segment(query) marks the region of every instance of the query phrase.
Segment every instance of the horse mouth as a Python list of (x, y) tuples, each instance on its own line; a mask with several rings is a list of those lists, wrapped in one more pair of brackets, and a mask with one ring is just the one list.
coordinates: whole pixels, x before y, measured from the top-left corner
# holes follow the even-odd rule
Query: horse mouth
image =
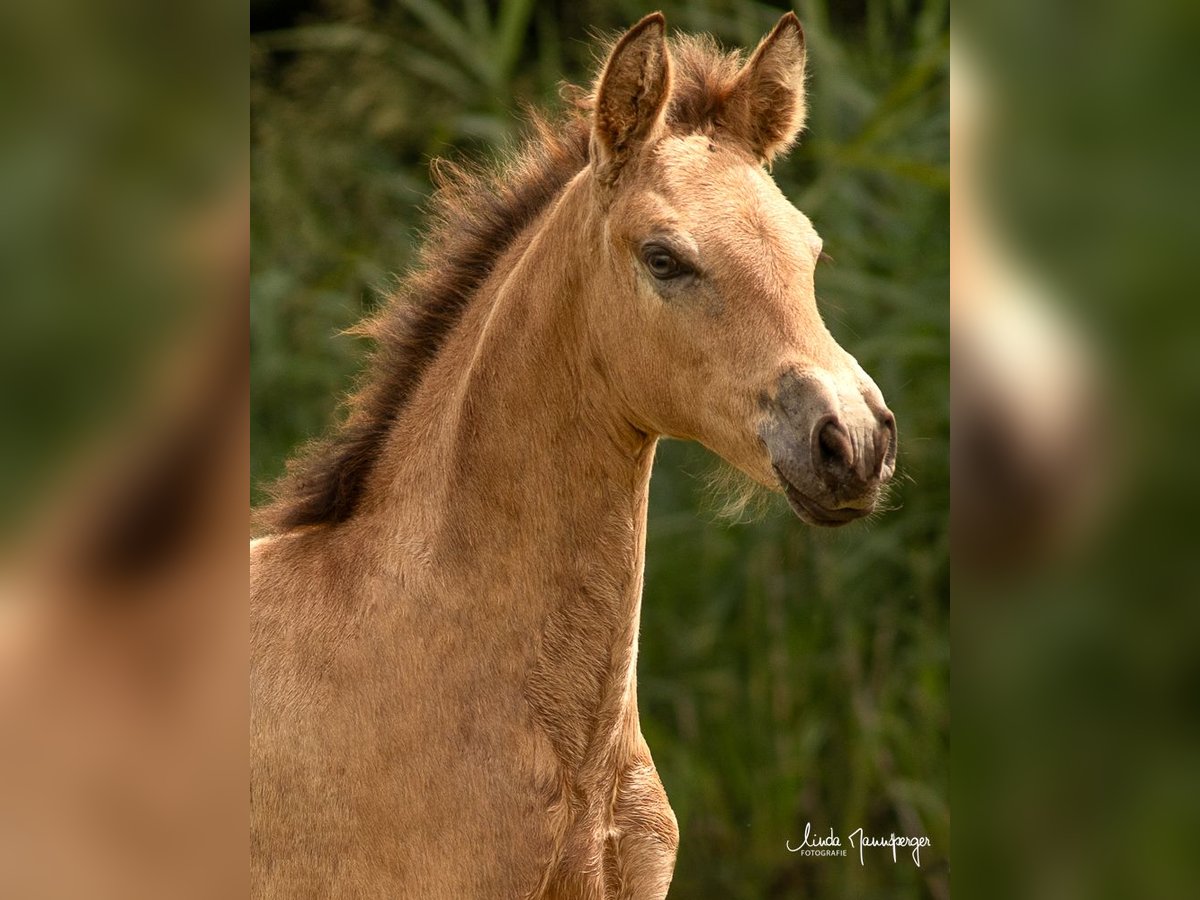
[(784, 476), (777, 466), (773, 466), (789, 504), (795, 514), (807, 523), (823, 527), (838, 527), (862, 518), (870, 514), (872, 507), (860, 508), (853, 507), (829, 508), (803, 494)]

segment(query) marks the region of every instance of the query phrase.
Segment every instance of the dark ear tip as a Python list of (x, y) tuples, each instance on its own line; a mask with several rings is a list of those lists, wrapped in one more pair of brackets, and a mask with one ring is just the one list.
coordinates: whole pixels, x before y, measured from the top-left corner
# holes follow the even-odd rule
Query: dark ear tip
[(639, 37), (643, 33), (656, 30), (660, 32), (665, 32), (666, 22), (664, 14), (660, 11), (656, 11), (646, 15), (635, 24), (627, 33), (631, 36), (638, 35)]
[(790, 10), (781, 17), (774, 30), (775, 35), (781, 35), (786, 31), (792, 31), (801, 46), (805, 45), (805, 33), (802, 24), (800, 20), (794, 11)]

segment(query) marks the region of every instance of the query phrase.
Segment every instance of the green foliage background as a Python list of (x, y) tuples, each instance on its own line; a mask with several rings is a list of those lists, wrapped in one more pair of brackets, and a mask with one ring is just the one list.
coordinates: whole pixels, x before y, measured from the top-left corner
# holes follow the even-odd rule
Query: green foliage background
[[(948, 387), (948, 3), (889, 0), (837, 3), (799, 2), (810, 48), (810, 116), (807, 137), (774, 171), (784, 191), (814, 222), (834, 262), (818, 269), (818, 297), (833, 333), (876, 379), (901, 423), (900, 473), (891, 510), (870, 522), (829, 533), (805, 527), (779, 506), (750, 524), (719, 522), (704, 477), (716, 463), (698, 446), (664, 441), (653, 476), (639, 678), (642, 724), (680, 823), (682, 840), (671, 898), (948, 897), (949, 810)], [(414, 256), (431, 157), (448, 154), (495, 155), (519, 135), (521, 103), (555, 104), (560, 80), (585, 82), (594, 66), (592, 32), (623, 28), (654, 7), (632, 2), (332, 0), (305, 13), (288, 0), (261, 0), (251, 9), (285, 14), (286, 27), (257, 28), (252, 37), (252, 482), (255, 501), (297, 444), (325, 429), (361, 360), (362, 348), (338, 332), (371, 310)], [(752, 47), (787, 7), (741, 0), (661, 4), (671, 28), (712, 33), (727, 46)], [(921, 866), (879, 850), (842, 859), (811, 859), (790, 852), (808, 823), (817, 832), (929, 835)]]

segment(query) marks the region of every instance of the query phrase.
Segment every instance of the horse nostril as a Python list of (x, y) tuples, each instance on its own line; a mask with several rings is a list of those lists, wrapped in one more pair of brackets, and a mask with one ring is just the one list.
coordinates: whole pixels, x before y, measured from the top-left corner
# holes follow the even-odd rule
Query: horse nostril
[(897, 434), (896, 421), (894, 414), (889, 410), (885, 409), (879, 416), (879, 422), (888, 433), (893, 437)]
[(830, 418), (820, 427), (817, 444), (821, 467), (837, 474), (843, 474), (851, 469), (853, 464), (853, 451), (848, 434), (840, 423), (835, 418)]
[(879, 416), (880, 432), (878, 445), (881, 449), (876, 467), (876, 476), (886, 480), (891, 476), (894, 467), (897, 450), (898, 435), (895, 416), (891, 411), (885, 409)]

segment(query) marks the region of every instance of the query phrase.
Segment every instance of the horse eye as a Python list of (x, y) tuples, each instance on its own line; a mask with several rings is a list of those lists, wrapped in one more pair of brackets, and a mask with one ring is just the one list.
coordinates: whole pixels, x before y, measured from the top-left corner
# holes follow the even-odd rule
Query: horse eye
[(688, 269), (668, 250), (660, 246), (655, 245), (646, 248), (643, 253), (643, 260), (650, 273), (656, 278), (662, 280), (668, 280), (686, 273)]

